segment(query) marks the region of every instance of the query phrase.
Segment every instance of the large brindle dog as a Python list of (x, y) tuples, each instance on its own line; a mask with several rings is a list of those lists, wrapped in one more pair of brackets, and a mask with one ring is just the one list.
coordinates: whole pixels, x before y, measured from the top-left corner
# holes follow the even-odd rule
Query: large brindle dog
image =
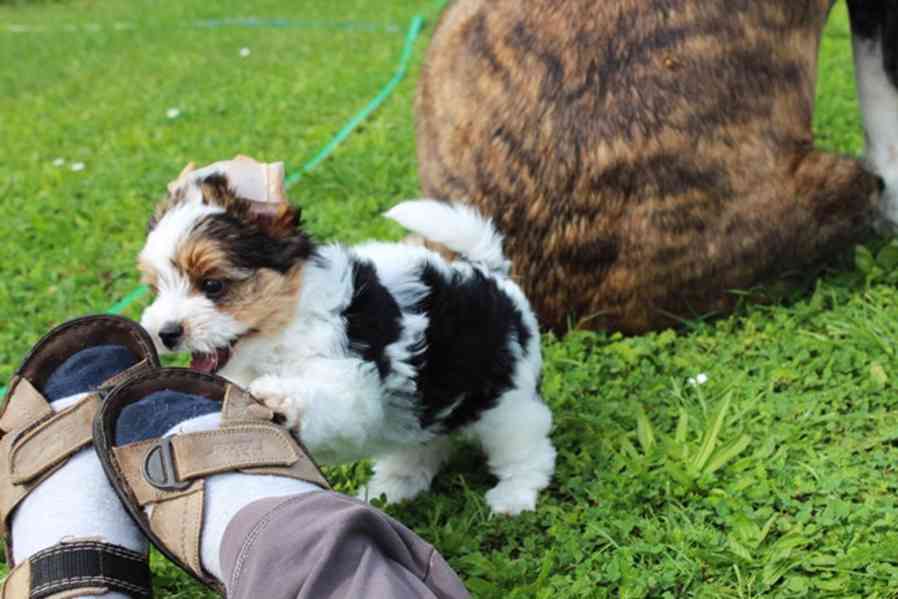
[(731, 291), (750, 288), (787, 270), (812, 265), (856, 242), (875, 219), (898, 222), (898, 0), (849, 0), (857, 76), (867, 142), (865, 162), (815, 149), (812, 130), (818, 50), (832, 0), (458, 0), (448, 8), (437, 27), (420, 81), (416, 110), (421, 185), (426, 196), (471, 202), (493, 219), (504, 236), (514, 270), (545, 326), (561, 331), (572, 325), (635, 333), (669, 325), (680, 319), (730, 310), (738, 299)]

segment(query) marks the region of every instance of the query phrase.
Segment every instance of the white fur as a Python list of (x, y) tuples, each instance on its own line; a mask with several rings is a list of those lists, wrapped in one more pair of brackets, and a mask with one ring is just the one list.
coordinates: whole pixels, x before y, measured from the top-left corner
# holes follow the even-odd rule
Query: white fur
[[(278, 333), (268, 336), (250, 335), (235, 345), (231, 359), (219, 374), (243, 386), (283, 416), (313, 454), (323, 464), (336, 464), (375, 456), (375, 474), (366, 493), (372, 498), (384, 493), (389, 501), (408, 499), (426, 489), (448, 455), (448, 439), (438, 428), (422, 429), (415, 408), (417, 386), (413, 353), (422, 350), (430, 315), (419, 312), (418, 303), (430, 291), (419, 277), (424, 263), (447, 276), (469, 278), (478, 273), (495, 280), (522, 313), (524, 324), (531, 334), (526, 353), (511, 330), (507, 332), (510, 354), (517, 358), (512, 375), (513, 387), (469, 429), (480, 440), (487, 453), (488, 463), (500, 482), (486, 497), (494, 512), (512, 515), (535, 507), (537, 493), (549, 483), (556, 455), (548, 438), (552, 415), (538, 397), (537, 386), (541, 365), (538, 324), (522, 291), (504, 273), (508, 264), (501, 252), (501, 239), (489, 223), (469, 208), (422, 201), (401, 204), (387, 215), (464, 255), (466, 259), (449, 264), (427, 248), (394, 243), (369, 242), (353, 248), (330, 244), (317, 249), (318, 258), (309, 260), (302, 269), (299, 296), (292, 321)], [(382, 379), (375, 364), (364, 360), (351, 347), (343, 314), (353, 298), (353, 259), (366, 258), (377, 270), (378, 280), (394, 298), (401, 312), (400, 337), (383, 351), (390, 359), (390, 369)], [(210, 306), (194, 304), (179, 296), (162, 291), (143, 319), (159, 325), (151, 333), (175, 314), (188, 319), (206, 319), (227, 333), (239, 328), (222, 317), (206, 316)], [(198, 328), (192, 327), (183, 347), (191, 348), (216, 343), (215, 332), (205, 332), (206, 338), (195, 338)], [(464, 400), (461, 396), (440, 415), (447, 418)], [(192, 225), (174, 222), (184, 230)]]
[(865, 131), (866, 145), (865, 152), (866, 158), (873, 170), (883, 178), (886, 184), (886, 188), (881, 198), (880, 209), (881, 218), (892, 227), (898, 227), (898, 91), (889, 79), (884, 69), (882, 43), (880, 39), (870, 40), (855, 36), (853, 42), (856, 78)]
[(451, 204), (430, 199), (402, 202), (384, 214), (407, 229), (419, 234), (428, 240), (442, 244), (472, 261), (485, 265), (488, 269), (506, 274), (510, 271), (510, 263), (504, 255), (502, 248), (502, 238), (493, 226), (491, 220), (483, 217), (476, 209), (464, 204)]
[(374, 475), (367, 485), (359, 494), (359, 498), (367, 501), (384, 496), (391, 502), (398, 502), (413, 498), (422, 492), (428, 490), (434, 477), (449, 457), (450, 449), (450, 440), (446, 437), (439, 437), (425, 445), (414, 445), (394, 451), (377, 460), (374, 466)]

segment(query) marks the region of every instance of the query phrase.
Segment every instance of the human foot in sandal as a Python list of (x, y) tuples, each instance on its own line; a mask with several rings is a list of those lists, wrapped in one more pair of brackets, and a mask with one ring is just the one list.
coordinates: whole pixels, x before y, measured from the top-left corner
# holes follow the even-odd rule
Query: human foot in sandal
[(11, 381), (0, 415), (0, 530), (6, 538), (7, 562), (12, 569), (0, 589), (0, 599), (37, 599), (63, 597), (99, 597), (115, 599), (150, 597), (150, 576), (146, 559), (147, 541), (122, 505), (107, 480), (92, 444), (92, 422), (101, 402), (101, 390), (108, 389), (138, 373), (152, 371), (160, 366), (152, 341), (138, 324), (116, 316), (91, 316), (70, 321), (49, 332), (33, 349)]
[(212, 588), (226, 592), (229, 599), (345, 599), (364, 596), (400, 599), (465, 599), (469, 596), (459, 579), (435, 549), (399, 523), (364, 502), (331, 491), (314, 462), (287, 430), (275, 424), (273, 412), (239, 388), (218, 377), (184, 369), (165, 369), (135, 377), (109, 394), (95, 422), (95, 438), (101, 461), (121, 498), (152, 542), (181, 567)]
[(161, 552), (207, 586), (224, 593), (219, 551), (226, 527), (240, 510), (259, 499), (290, 496), (329, 488), (317, 466), (287, 430), (273, 423), (274, 414), (242, 390), (218, 377), (184, 369), (169, 368), (134, 377), (108, 395), (94, 426), (99, 454), (109, 478), (136, 521)]

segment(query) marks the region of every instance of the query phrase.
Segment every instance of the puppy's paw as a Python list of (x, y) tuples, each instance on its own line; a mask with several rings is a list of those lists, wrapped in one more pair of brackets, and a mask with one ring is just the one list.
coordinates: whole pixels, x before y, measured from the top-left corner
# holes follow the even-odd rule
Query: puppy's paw
[(431, 477), (424, 474), (412, 474), (407, 476), (374, 476), (366, 487), (362, 487), (356, 497), (364, 501), (368, 501), (384, 496), (387, 503), (392, 504), (412, 499), (430, 488)]
[(532, 487), (519, 485), (512, 481), (503, 481), (486, 493), (486, 500), (493, 514), (516, 516), (525, 511), (534, 511), (536, 507), (537, 491)]
[(300, 399), (291, 393), (290, 385), (283, 379), (275, 376), (264, 376), (253, 381), (248, 388), (249, 393), (266, 406), (283, 418), (286, 427), (295, 431), (299, 431), (302, 415), (302, 403)]

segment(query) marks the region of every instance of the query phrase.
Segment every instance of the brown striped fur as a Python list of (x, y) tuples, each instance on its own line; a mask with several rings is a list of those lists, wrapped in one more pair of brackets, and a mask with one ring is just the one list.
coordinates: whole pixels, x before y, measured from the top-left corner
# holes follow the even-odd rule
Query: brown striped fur
[(871, 217), (881, 183), (856, 160), (816, 151), (811, 129), (820, 38), (830, 5), (830, 0), (459, 0), (448, 8), (437, 27), (419, 83), (416, 111), (420, 178), (424, 196), (472, 202), (493, 219), (506, 238), (505, 249), (514, 264), (514, 271), (546, 327), (562, 331), (569, 325), (634, 333), (671, 325), (679, 319), (731, 310), (737, 300), (732, 290), (750, 288), (789, 268), (815, 263), (857, 240)]

